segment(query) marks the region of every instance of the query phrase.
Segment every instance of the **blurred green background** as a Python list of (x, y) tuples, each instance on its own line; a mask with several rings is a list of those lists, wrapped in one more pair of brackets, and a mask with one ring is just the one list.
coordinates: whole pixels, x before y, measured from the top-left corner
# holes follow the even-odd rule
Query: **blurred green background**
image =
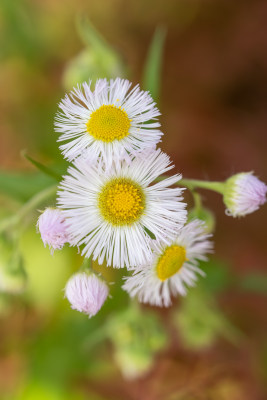
[[(263, 180), (267, 180), (266, 148), (267, 106), (267, 3), (263, 0), (166, 0), (78, 0), (74, 1), (0, 0), (0, 218), (11, 216), (36, 193), (54, 183), (53, 179), (39, 172), (20, 154), (23, 149), (35, 159), (62, 172), (66, 167), (56, 144), (53, 122), (60, 98), (79, 80), (117, 76), (126, 77), (152, 92), (159, 102), (164, 137), (162, 147), (173, 159), (179, 172), (188, 178), (223, 180), (233, 173), (252, 170)], [(209, 263), (203, 266), (207, 274), (185, 299), (178, 299), (169, 310), (134, 305), (120, 288), (123, 272), (97, 267), (114, 284), (111, 288), (111, 297), (97, 316), (91, 319), (71, 310), (62, 290), (69, 276), (80, 267), (81, 260), (74, 249), (67, 248), (51, 256), (49, 250), (44, 248), (35, 228), (38, 212), (31, 213), (21, 222), (20, 229), (0, 239), (0, 263), (2, 267), (10, 256), (6, 240), (17, 240), (18, 249), (14, 263), (23, 262), (28, 278), (26, 290), (19, 295), (23, 275), (9, 289), (17, 294), (0, 293), (0, 400), (105, 400), (207, 400), (264, 400), (267, 395), (264, 384), (267, 378), (266, 301), (266, 207), (243, 219), (236, 220), (225, 215), (224, 207), (218, 194), (203, 192), (204, 204), (216, 214), (215, 246), (216, 252)], [(193, 200), (187, 195), (189, 206)]]

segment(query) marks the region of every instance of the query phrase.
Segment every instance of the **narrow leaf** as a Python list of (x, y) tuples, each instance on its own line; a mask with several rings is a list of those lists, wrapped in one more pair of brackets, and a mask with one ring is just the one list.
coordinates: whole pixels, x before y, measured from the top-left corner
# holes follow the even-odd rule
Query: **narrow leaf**
[(22, 152), (22, 156), (25, 158), (39, 170), (45, 174), (53, 178), (57, 181), (60, 181), (62, 176), (52, 169), (46, 166), (35, 160), (28, 155), (24, 152)]
[(144, 89), (149, 91), (154, 99), (158, 101), (160, 91), (161, 75), (162, 61), (163, 51), (166, 34), (166, 27), (157, 27), (152, 40), (148, 53), (144, 68), (143, 77), (143, 85)]
[(92, 46), (92, 47), (101, 51), (105, 50), (106, 51), (108, 50), (113, 51), (102, 36), (95, 28), (92, 24), (89, 19), (81, 15), (77, 17), (77, 30), (81, 38), (85, 44), (86, 45)]
[(151, 239), (155, 240), (156, 238), (156, 237), (148, 228), (144, 227), (145, 232), (149, 235)]
[(6, 195), (19, 201), (24, 202), (40, 191), (52, 185), (55, 181), (51, 177), (39, 172), (30, 173), (14, 172), (0, 171), (0, 194)]

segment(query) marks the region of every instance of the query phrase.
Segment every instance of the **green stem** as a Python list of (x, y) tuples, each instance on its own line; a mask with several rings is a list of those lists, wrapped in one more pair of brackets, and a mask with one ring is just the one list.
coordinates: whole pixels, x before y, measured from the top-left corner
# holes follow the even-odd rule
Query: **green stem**
[(198, 192), (194, 191), (192, 191), (192, 195), (194, 200), (195, 208), (194, 206), (195, 211), (200, 211), (202, 208), (202, 201), (201, 196)]
[(198, 180), (188, 179), (181, 179), (177, 184), (177, 185), (182, 186), (184, 186), (191, 190), (193, 190), (196, 188), (201, 188), (211, 190), (217, 192), (221, 194), (224, 194), (225, 188), (225, 183), (223, 182), (214, 182)]
[(88, 258), (84, 258), (83, 262), (80, 268), (80, 272), (86, 272), (93, 271), (92, 264), (92, 258), (90, 257)]
[(57, 189), (57, 185), (53, 185), (36, 194), (21, 207), (16, 214), (1, 221), (0, 224), (0, 233), (1, 233), (7, 229), (12, 227), (16, 225), (22, 221), (27, 215), (29, 213), (33, 210), (35, 209), (46, 200), (56, 194)]
[[(178, 186), (183, 186), (187, 188), (192, 191), (196, 188), (201, 188), (211, 190), (217, 192), (221, 194), (224, 194), (225, 190), (225, 182), (215, 182), (199, 180), (191, 179), (181, 179), (175, 184)], [(162, 175), (158, 177), (157, 176), (156, 181), (159, 182), (169, 177), (166, 175)]]

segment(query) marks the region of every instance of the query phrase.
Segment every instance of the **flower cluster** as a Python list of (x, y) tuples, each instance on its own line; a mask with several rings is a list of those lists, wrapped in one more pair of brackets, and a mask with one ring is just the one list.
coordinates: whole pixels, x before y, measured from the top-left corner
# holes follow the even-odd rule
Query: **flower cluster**
[[(138, 85), (132, 89), (129, 81), (118, 78), (114, 80), (98, 79), (93, 91), (90, 82), (77, 87), (61, 101), (55, 124), (56, 131), (60, 133), (59, 140), (62, 154), (71, 164), (58, 189), (58, 209), (46, 209), (39, 219), (38, 226), (44, 245), (48, 244), (52, 250), (62, 248), (65, 243), (78, 247), (84, 257), (117, 268), (125, 267), (133, 275), (125, 277), (123, 288), (131, 297), (137, 296), (139, 301), (159, 306), (170, 306), (171, 296), (186, 295), (186, 287), (195, 285), (197, 274), (204, 275), (198, 264), (198, 260), (206, 260), (206, 255), (213, 249), (203, 223), (196, 219), (187, 223), (186, 205), (182, 199), (183, 188), (179, 187), (180, 174), (164, 175), (174, 167), (167, 155), (157, 148), (162, 135), (157, 118), (160, 114), (149, 93), (141, 90)], [(108, 295), (108, 286), (93, 273), (84, 271), (72, 276), (66, 287), (66, 295), (73, 308), (92, 316), (99, 310)], [(257, 208), (257, 204), (246, 201), (241, 208), (235, 207), (235, 202), (240, 200), (244, 185), (241, 181), (236, 187), (239, 194), (231, 201), (232, 192), (224, 197), (230, 205), (229, 209), (234, 216), (243, 209), (247, 212)], [(262, 203), (267, 189), (258, 184), (258, 202)], [(252, 178), (247, 178), (246, 182), (252, 187)]]

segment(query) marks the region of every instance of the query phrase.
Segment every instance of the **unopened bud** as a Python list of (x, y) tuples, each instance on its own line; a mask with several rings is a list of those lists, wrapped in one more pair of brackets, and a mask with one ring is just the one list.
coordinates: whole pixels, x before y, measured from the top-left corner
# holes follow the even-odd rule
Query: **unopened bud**
[(106, 299), (108, 295), (109, 291), (107, 284), (95, 274), (91, 272), (83, 272), (73, 275), (69, 280), (65, 288), (65, 295), (71, 304), (71, 308), (84, 313), (91, 317), (95, 315), (100, 310)]
[(251, 213), (255, 211), (262, 205), (266, 202), (267, 186), (250, 172), (246, 173), (241, 173), (231, 176), (226, 182), (224, 197), (224, 202), (227, 208), (226, 213), (234, 217), (244, 216)]
[(120, 58), (115, 52), (108, 49), (99, 49), (87, 48), (83, 50), (74, 58), (68, 63), (65, 69), (63, 77), (63, 84), (66, 90), (70, 90), (79, 83), (82, 83), (90, 79), (94, 85), (98, 78), (106, 78), (110, 79), (119, 76), (125, 76), (125, 67)]
[(42, 240), (45, 246), (48, 244), (52, 254), (54, 250), (58, 249), (61, 250), (65, 243), (70, 242), (70, 237), (67, 231), (67, 224), (65, 219), (61, 210), (51, 208), (47, 208), (40, 216), (37, 223), (37, 227), (41, 235)]

